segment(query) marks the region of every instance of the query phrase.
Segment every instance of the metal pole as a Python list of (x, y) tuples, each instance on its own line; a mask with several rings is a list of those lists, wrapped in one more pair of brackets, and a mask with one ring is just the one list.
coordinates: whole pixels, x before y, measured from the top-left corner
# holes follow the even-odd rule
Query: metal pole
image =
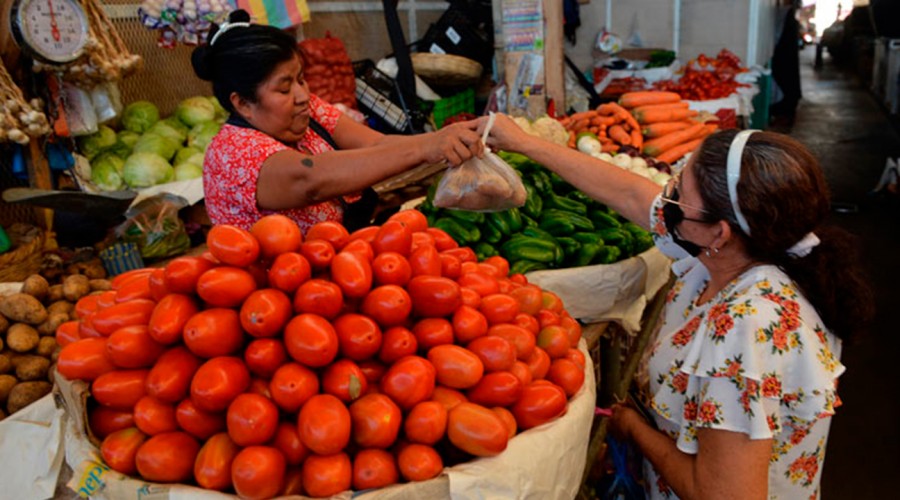
[(674, 0), (673, 5), (673, 28), (672, 49), (678, 57), (680, 49), (681, 21), (682, 0)]
[(606, 11), (605, 28), (607, 32), (612, 32), (612, 0), (606, 0)]

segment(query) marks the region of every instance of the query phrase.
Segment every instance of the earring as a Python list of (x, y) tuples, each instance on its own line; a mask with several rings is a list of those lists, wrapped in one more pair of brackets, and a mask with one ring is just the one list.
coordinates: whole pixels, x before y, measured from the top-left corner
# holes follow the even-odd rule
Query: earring
[(714, 247), (707, 247), (705, 250), (705, 255), (708, 257), (712, 257), (711, 253), (710, 252), (710, 248), (712, 249), (713, 253), (713, 254), (718, 255), (719, 251), (719, 249)]

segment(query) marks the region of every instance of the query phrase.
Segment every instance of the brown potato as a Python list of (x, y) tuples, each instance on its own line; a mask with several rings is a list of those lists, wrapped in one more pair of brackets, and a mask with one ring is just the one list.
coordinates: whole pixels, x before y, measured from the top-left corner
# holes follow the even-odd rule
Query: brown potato
[(23, 285), (22, 292), (31, 295), (39, 300), (44, 300), (47, 295), (50, 286), (47, 280), (42, 276), (38, 274), (32, 274), (26, 278)]
[(10, 324), (8, 319), (0, 313), (0, 334), (1, 334), (5, 333), (8, 328)]
[(4, 352), (10, 361), (11, 365), (14, 370), (18, 365), (27, 355), (22, 353), (20, 353), (10, 350)]
[(40, 336), (36, 329), (24, 323), (18, 323), (11, 326), (7, 333), (6, 342), (10, 349), (17, 352), (22, 353), (28, 352), (37, 347)]
[(10, 357), (5, 353), (0, 353), (0, 374), (4, 374), (8, 373), (13, 370), (13, 366)]
[(0, 405), (4, 404), (7, 400), (9, 394), (11, 390), (18, 382), (14, 376), (6, 374), (0, 376)]
[(48, 293), (46, 298), (47, 302), (54, 303), (65, 299), (63, 292), (63, 286), (60, 284), (50, 286)]
[(87, 276), (81, 275), (71, 275), (64, 278), (62, 285), (63, 287), (63, 294), (66, 300), (74, 303), (79, 299), (90, 292), (90, 280)]
[(59, 300), (51, 303), (47, 308), (48, 314), (51, 315), (54, 313), (61, 312), (67, 315), (71, 314), (74, 309), (74, 304), (65, 300)]
[(69, 314), (64, 312), (57, 312), (49, 315), (48, 320), (37, 327), (38, 333), (42, 336), (55, 335), (56, 329), (63, 323), (69, 320)]
[(49, 382), (43, 381), (29, 381), (19, 383), (13, 387), (9, 394), (7, 402), (7, 409), (10, 414), (14, 413), (19, 410), (40, 399), (51, 391), (52, 386)]
[(35, 355), (31, 355), (19, 363), (16, 369), (16, 376), (21, 381), (26, 381), (45, 380), (51, 363), (49, 359)]
[(37, 348), (36, 353), (41, 356), (50, 359), (54, 351), (57, 349), (58, 345), (55, 336), (46, 336), (40, 338)]
[(0, 313), (12, 322), (17, 322), (26, 323), (32, 325), (38, 325), (46, 321), (48, 314), (41, 302), (33, 296), (23, 293), (16, 293), (4, 297), (0, 297)]
[(90, 279), (89, 284), (91, 291), (104, 291), (111, 290), (112, 286), (110, 281), (106, 279)]
[(62, 347), (58, 346), (57, 347), (51, 354), (50, 358), (53, 363), (56, 363), (58, 359), (60, 353), (62, 349)]
[(96, 258), (86, 263), (82, 269), (82, 273), (87, 277), (92, 280), (99, 279), (103, 279), (107, 277), (107, 273), (105, 268), (100, 260)]

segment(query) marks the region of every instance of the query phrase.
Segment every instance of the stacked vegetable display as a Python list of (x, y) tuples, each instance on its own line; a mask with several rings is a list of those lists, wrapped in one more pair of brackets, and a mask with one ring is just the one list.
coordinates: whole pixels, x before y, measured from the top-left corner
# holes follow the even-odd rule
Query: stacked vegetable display
[(510, 263), (510, 271), (514, 274), (546, 269), (576, 267), (594, 264), (609, 264), (637, 254), (652, 246), (652, 237), (635, 223), (627, 222), (607, 207), (583, 194), (562, 178), (522, 155), (501, 151), (500, 156), (520, 173), (528, 195), (524, 207), (503, 211), (486, 213), (435, 208), (433, 204), (434, 188), (417, 208), (428, 216), (430, 224), (445, 231), (461, 245), (471, 246), (480, 260), (499, 255)]
[(735, 78), (737, 74), (748, 71), (741, 65), (740, 58), (726, 49), (722, 49), (715, 58), (711, 58), (701, 53), (698, 58), (689, 62), (679, 80), (664, 80), (654, 83), (654, 89), (678, 93), (684, 99), (701, 101), (727, 97), (737, 91), (738, 87), (745, 87), (749, 85), (738, 82)]
[(580, 134), (588, 134), (597, 139), (602, 145), (602, 152), (616, 153), (622, 146), (631, 146), (640, 150), (643, 144), (640, 127), (634, 116), (627, 110), (615, 103), (611, 102), (599, 105), (596, 109), (573, 114), (562, 119), (561, 122), (569, 132), (568, 147), (575, 148)]
[(90, 181), (101, 190), (112, 191), (128, 188), (142, 188), (173, 181), (197, 178), (201, 176), (204, 153), (209, 143), (218, 132), (227, 113), (214, 97), (194, 96), (181, 101), (171, 116), (161, 119), (158, 107), (147, 101), (137, 101), (130, 104), (124, 109), (120, 121), (121, 128), (118, 132), (109, 126), (101, 125), (96, 133), (78, 138), (78, 151), (89, 159), (91, 166)]
[(215, 226), (208, 235), (208, 254), (176, 258), (163, 268), (134, 270), (112, 279), (112, 290), (83, 298), (75, 305), (79, 320), (63, 324), (55, 334), (63, 347), (57, 363), (61, 376), (89, 381), (94, 402), (89, 417), (92, 432), (102, 440), (101, 453), (110, 468), (151, 481), (189, 483), (250, 498), (302, 493), (321, 498), (352, 488), (358, 490), (435, 477), (446, 464), (501, 453), (515, 433), (551, 421), (566, 412), (568, 398), (577, 393), (584, 382), (585, 356), (576, 348), (582, 330), (555, 295), (527, 282), (522, 274), (510, 274), (506, 260), (496, 256), (478, 263), (474, 250), (460, 246), (441, 229), (429, 227), (422, 213), (411, 209), (394, 214), (386, 223), (350, 233), (340, 224), (323, 221), (303, 235), (292, 221), (280, 215), (264, 217), (249, 232), (230, 226)]

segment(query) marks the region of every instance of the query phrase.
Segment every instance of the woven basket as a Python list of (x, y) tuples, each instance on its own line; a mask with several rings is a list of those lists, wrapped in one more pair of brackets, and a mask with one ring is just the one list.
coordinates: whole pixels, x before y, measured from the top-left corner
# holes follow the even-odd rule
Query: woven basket
[(428, 83), (437, 86), (462, 86), (476, 83), (482, 72), (482, 65), (476, 61), (461, 56), (446, 54), (427, 53), (422, 52), (411, 55), (414, 72)]
[(15, 282), (24, 281), (27, 277), (40, 271), (46, 239), (45, 232), (33, 226), (27, 224), (17, 223), (8, 228), (8, 233), (13, 245), (12, 249), (0, 255), (0, 282)]

